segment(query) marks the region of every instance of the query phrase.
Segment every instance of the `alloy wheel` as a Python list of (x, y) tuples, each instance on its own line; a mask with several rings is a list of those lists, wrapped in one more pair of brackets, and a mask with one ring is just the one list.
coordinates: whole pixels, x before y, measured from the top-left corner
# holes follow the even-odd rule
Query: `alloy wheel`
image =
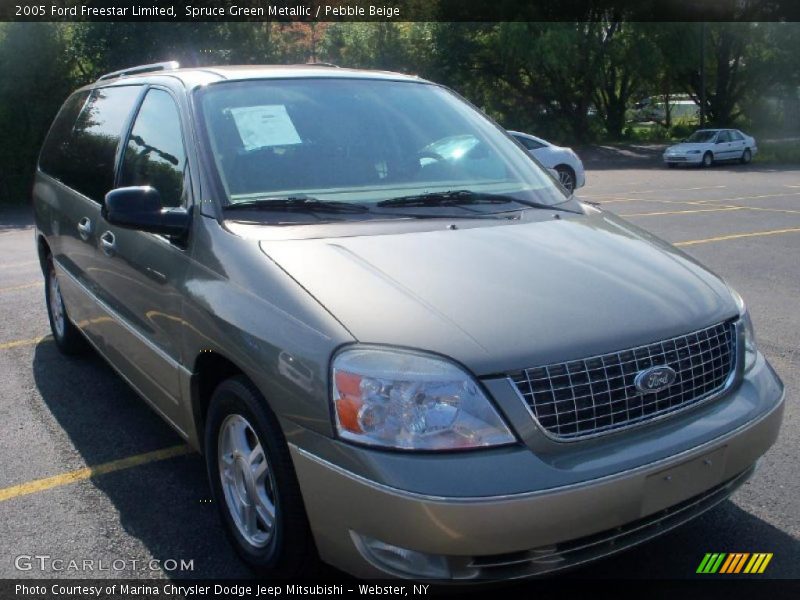
[(269, 462), (256, 432), (248, 420), (239, 414), (230, 414), (223, 422), (219, 429), (218, 450), (218, 465), (222, 488), (227, 508), (236, 527), (244, 540), (255, 548), (262, 548), (268, 545), (274, 534), (276, 519), (275, 485), (274, 478)]
[(49, 275), (49, 308), (56, 335), (60, 338), (63, 338), (65, 333), (65, 313), (64, 306), (57, 277), (54, 268), (51, 267)]
[(575, 188), (575, 178), (569, 170), (565, 169), (557, 169), (560, 183), (570, 192), (573, 192)]

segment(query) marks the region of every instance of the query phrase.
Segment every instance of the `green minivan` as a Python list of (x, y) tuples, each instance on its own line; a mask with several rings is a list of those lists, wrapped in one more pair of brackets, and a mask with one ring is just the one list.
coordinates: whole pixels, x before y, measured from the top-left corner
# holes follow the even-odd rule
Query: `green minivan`
[(497, 124), (449, 89), (415, 77), (318, 65), (181, 69), (172, 62), (113, 72), (67, 98), (43, 146), (33, 191), (37, 240), (53, 337), (64, 354), (93, 347), (148, 404), (204, 455), (215, 502), (235, 551), (261, 576), (295, 576), (310, 572), (320, 559), (358, 577), (469, 580), (519, 578), (564, 569), (630, 547), (687, 521), (731, 495), (776, 439), (783, 413), (784, 387), (757, 347), (745, 303), (726, 283), (680, 250), (609, 213), (579, 201)]

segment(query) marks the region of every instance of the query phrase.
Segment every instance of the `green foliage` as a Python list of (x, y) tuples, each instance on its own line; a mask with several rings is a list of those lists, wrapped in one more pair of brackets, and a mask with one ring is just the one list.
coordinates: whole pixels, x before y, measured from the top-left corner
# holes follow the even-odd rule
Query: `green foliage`
[(697, 129), (697, 122), (689, 119), (680, 119), (675, 121), (669, 131), (670, 133), (670, 138), (674, 140), (681, 140), (690, 136), (692, 132)]
[(753, 160), (758, 163), (765, 164), (785, 164), (800, 165), (800, 143), (795, 139), (790, 141), (781, 141), (763, 142), (759, 143), (759, 151)]
[[(650, 142), (682, 139), (697, 125), (667, 113), (662, 124), (631, 124), (633, 102), (649, 96), (666, 105), (678, 94), (689, 94), (698, 104), (705, 91), (705, 110), (709, 124), (747, 127), (757, 134), (783, 135), (800, 130), (800, 23), (638, 23), (622, 21), (619, 15), (588, 8), (583, 22), (515, 23), (357, 22), (315, 23), (281, 22), (235, 23), (2, 23), (0, 32), (0, 202), (26, 202), (39, 149), (55, 113), (70, 91), (106, 72), (138, 64), (177, 59), (184, 65), (332, 62), (344, 66), (393, 70), (416, 74), (452, 87), (508, 129), (526, 130), (561, 144), (623, 139)], [(701, 40), (705, 39), (705, 90), (700, 75)], [(415, 0), (434, 14), (437, 5), (426, 0)], [(785, 156), (789, 150), (775, 149), (775, 156)]]
[(71, 57), (66, 52), (71, 32), (66, 28), (47, 23), (6, 23), (0, 31), (0, 163), (0, 201), (21, 203), (27, 200), (39, 146), (55, 114), (65, 98), (77, 82)]

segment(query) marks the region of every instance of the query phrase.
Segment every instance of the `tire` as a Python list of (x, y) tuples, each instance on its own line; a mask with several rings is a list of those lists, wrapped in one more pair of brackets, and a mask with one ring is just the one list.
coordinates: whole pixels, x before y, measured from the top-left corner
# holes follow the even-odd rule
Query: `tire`
[(571, 167), (564, 165), (559, 165), (554, 168), (558, 174), (560, 183), (571, 193), (574, 192), (576, 184), (576, 177), (574, 172)]
[[(319, 563), (299, 487), (284, 436), (276, 418), (255, 386), (243, 376), (236, 376), (221, 383), (213, 393), (207, 415), (205, 434), (205, 458), (211, 490), (228, 538), (239, 555), (257, 575), (264, 577), (285, 578), (314, 575), (318, 571)], [(272, 505), (271, 527), (267, 527)]]
[(666, 163), (668, 169), (674, 169), (676, 166), (676, 164), (674, 163)]
[(748, 164), (751, 162), (752, 158), (752, 154), (749, 148), (746, 148), (743, 153), (741, 158), (740, 161), (742, 164)]
[(46, 257), (45, 278), (45, 299), (51, 331), (55, 342), (59, 350), (66, 355), (78, 355), (83, 353), (87, 350), (88, 344), (79, 329), (73, 324), (68, 315), (65, 307), (53, 261), (50, 254)]
[(714, 161), (713, 154), (710, 152), (706, 152), (703, 156), (701, 164), (702, 169), (703, 168), (707, 168), (711, 167)]

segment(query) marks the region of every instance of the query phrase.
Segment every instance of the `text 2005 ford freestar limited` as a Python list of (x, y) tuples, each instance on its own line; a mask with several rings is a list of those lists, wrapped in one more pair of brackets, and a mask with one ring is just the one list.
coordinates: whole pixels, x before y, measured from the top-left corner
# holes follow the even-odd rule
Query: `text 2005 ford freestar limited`
[(316, 66), (184, 69), (161, 63), (113, 73), (74, 93), (60, 111), (43, 147), (34, 190), (37, 238), (53, 335), (64, 352), (92, 345), (149, 404), (204, 454), (216, 503), (235, 550), (261, 575), (301, 575), (319, 558), (355, 575), (468, 580), (525, 577), (572, 566), (633, 545), (690, 519), (732, 494), (775, 440), (783, 413), (783, 385), (757, 348), (745, 303), (723, 280), (665, 242), (602, 210), (580, 203), (503, 130), (446, 88), (410, 76)]

